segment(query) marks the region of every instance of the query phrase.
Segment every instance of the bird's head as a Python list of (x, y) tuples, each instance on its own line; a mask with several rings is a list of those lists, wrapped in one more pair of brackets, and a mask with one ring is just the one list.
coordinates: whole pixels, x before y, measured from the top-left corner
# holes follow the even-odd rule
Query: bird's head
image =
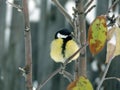
[(73, 36), (72, 36), (71, 32), (67, 29), (63, 28), (65, 29), (62, 29), (57, 32), (56, 31), (55, 38), (56, 39), (60, 39), (58, 38), (65, 39), (70, 39), (68, 40), (72, 39)]

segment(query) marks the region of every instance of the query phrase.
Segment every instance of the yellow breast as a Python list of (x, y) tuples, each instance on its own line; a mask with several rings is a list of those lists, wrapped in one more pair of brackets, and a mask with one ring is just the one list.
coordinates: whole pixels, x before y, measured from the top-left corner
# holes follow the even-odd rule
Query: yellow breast
[[(60, 62), (64, 63), (64, 61), (76, 52), (79, 48), (79, 47), (75, 41), (71, 40), (70, 40), (66, 42), (65, 51), (64, 50), (65, 55), (63, 55), (62, 51), (63, 47), (62, 49), (63, 45), (62, 47), (63, 43), (63, 39), (56, 39), (52, 41), (51, 46), (51, 50), (50, 55), (52, 59), (56, 62)], [(71, 60), (71, 61), (77, 59), (79, 56), (79, 52), (77, 55), (76, 53), (76, 57), (75, 55)]]
[(50, 55), (52, 59), (56, 62), (64, 62), (64, 59), (62, 54), (62, 50), (63, 40), (61, 39), (56, 39), (52, 41), (51, 46), (51, 50)]
[[(79, 48), (79, 47), (75, 41), (71, 40), (69, 40), (66, 44), (65, 57), (67, 58), (74, 54)], [(72, 59), (72, 60), (76, 60), (79, 56), (80, 53), (76, 54)]]

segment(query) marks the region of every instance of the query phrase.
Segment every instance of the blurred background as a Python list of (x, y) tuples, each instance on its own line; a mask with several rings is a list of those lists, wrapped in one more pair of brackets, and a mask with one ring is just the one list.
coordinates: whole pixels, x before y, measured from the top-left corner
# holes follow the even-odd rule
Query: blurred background
[[(25, 85), (25, 79), (20, 72), (18, 68), (20, 67), (24, 67), (25, 63), (25, 56), (24, 37), (24, 24), (23, 13), (18, 10), (18, 9), (14, 8), (9, 4), (6, 2), (14, 3), (21, 6), (22, 8), (22, 0), (0, 0), (0, 90), (26, 90)], [(64, 27), (69, 29), (72, 31), (73, 29), (69, 24), (64, 17), (58, 10), (55, 5), (50, 1), (52, 0), (28, 0), (29, 8), (29, 15), (31, 27), (32, 43), (32, 47), (33, 69), (33, 86), (34, 86), (33, 90), (34, 90), (38, 83), (40, 83), (46, 79), (49, 75), (57, 69), (60, 65), (59, 63), (57, 64), (53, 61), (51, 59), (49, 54), (50, 50), (50, 44), (53, 39), (54, 39), (54, 35), (59, 29), (64, 28)], [(104, 49), (101, 53), (94, 57), (90, 54), (88, 46), (87, 49), (87, 75), (90, 80), (92, 83), (95, 89), (98, 84), (100, 80), (100, 78), (105, 68), (104, 61), (105, 63), (106, 55), (106, 45)], [(95, 18), (95, 17), (99, 15), (104, 14), (108, 11), (107, 10), (115, 0), (93, 0), (95, 1), (91, 4), (94, 5), (95, 3), (96, 7), (86, 16), (86, 25), (87, 31), (90, 24)], [(48, 82), (41, 90), (65, 90), (67, 86), (70, 82), (60, 74), (58, 74), (55, 76), (50, 80)], [(118, 57), (115, 57), (111, 65), (108, 73), (107, 76), (118, 77), (120, 77), (120, 69), (119, 71), (120, 65), (120, 56), (116, 56)], [(103, 90), (120, 90), (120, 83), (116, 80), (110, 80), (103, 83), (105, 87), (101, 89)], [(73, 10), (72, 12), (72, 7), (76, 7), (75, 6), (74, 0), (59, 0), (69, 14), (72, 16)], [(74, 62), (73, 62), (68, 65), (66, 69), (71, 73), (74, 74)], [(120, 3), (113, 8), (113, 13), (117, 16), (120, 12)], [(88, 0), (83, 0), (85, 4)]]

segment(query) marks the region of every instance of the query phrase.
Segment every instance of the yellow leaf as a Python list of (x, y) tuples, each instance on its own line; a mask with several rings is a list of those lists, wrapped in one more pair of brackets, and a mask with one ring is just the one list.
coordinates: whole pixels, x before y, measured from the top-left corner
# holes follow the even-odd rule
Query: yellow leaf
[(86, 78), (82, 76), (80, 76), (77, 80), (73, 82), (68, 86), (67, 90), (93, 90), (93, 88), (91, 82)]
[[(106, 63), (110, 62), (109, 61), (109, 60), (118, 55), (120, 55), (120, 28), (116, 27), (115, 27), (111, 28), (112, 29), (108, 32), (108, 36), (109, 40), (107, 44), (107, 50), (106, 59)], [(113, 39), (113, 35), (115, 35), (115, 40), (117, 41), (111, 40)], [(111, 41), (111, 42), (110, 43), (110, 41)], [(114, 44), (114, 42), (115, 42), (115, 43)]]
[(115, 48), (114, 56), (120, 55), (120, 28), (116, 27), (115, 29), (116, 41), (116, 50)]
[(73, 89), (76, 85), (77, 80), (76, 80), (72, 82), (68, 85), (67, 90), (73, 90)]
[(105, 63), (108, 63), (114, 56), (115, 49), (115, 45), (111, 43), (107, 43), (107, 50), (106, 59)]
[(98, 54), (103, 48), (105, 44), (107, 37), (107, 32), (106, 17), (104, 16), (98, 16), (92, 23), (89, 28), (88, 37), (89, 46), (90, 50), (93, 55)]
[(107, 33), (107, 40), (110, 40), (112, 37), (115, 31), (115, 27), (111, 28)]

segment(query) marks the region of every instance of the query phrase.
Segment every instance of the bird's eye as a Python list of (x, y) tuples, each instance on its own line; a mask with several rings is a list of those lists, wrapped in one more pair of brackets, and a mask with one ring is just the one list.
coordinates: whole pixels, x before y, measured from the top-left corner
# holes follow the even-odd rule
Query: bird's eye
[(67, 38), (69, 36), (67, 35), (63, 35), (59, 33), (57, 35), (58, 38)]

